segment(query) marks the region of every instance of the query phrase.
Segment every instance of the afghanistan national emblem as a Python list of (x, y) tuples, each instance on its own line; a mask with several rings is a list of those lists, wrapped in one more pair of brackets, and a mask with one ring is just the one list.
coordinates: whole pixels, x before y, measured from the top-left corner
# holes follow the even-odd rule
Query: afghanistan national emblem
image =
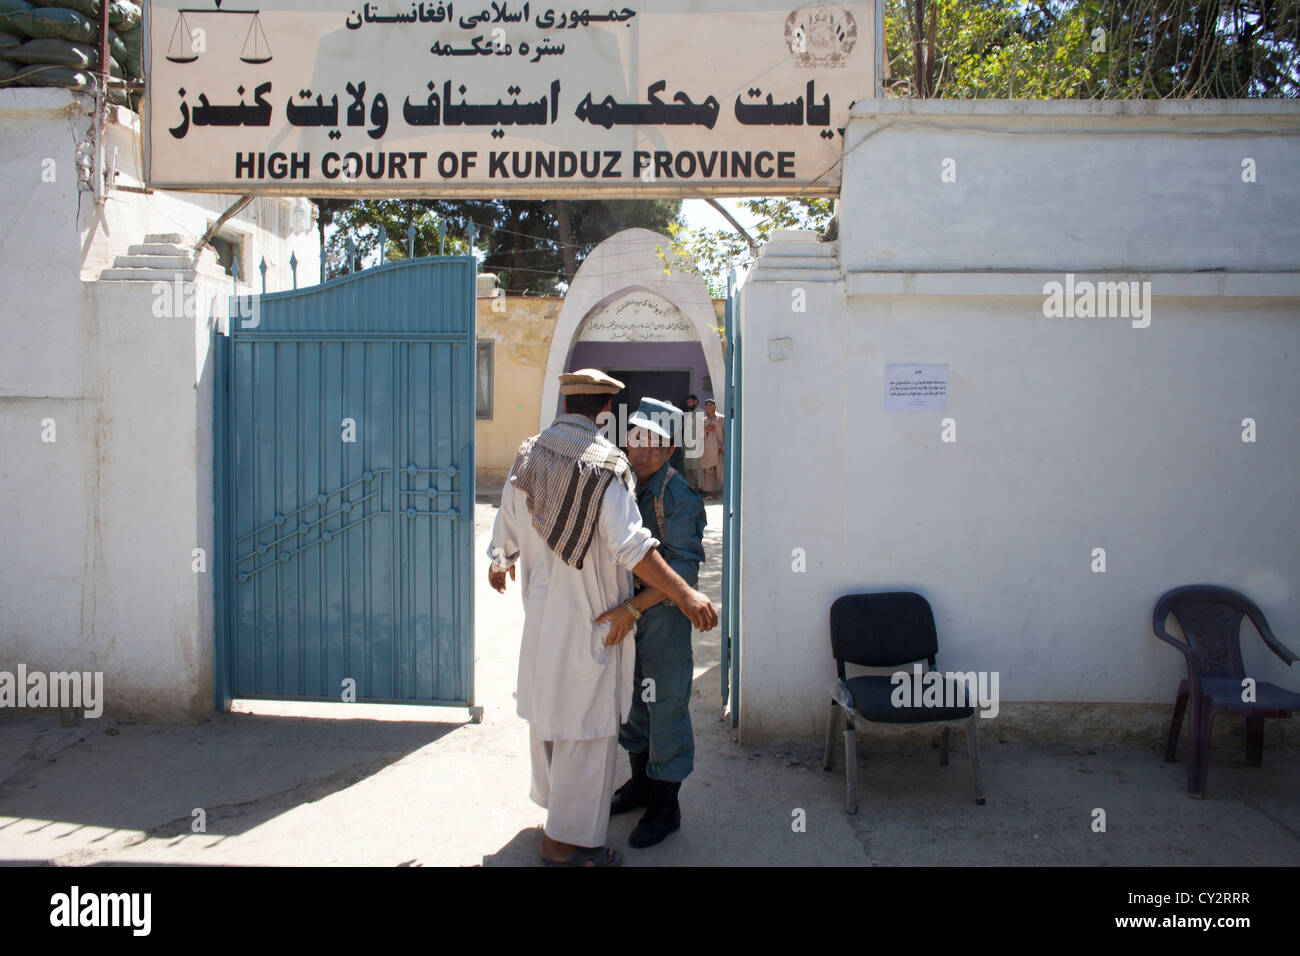
[(857, 26), (854, 18), (846, 8), (830, 5), (816, 5), (799, 8), (789, 15), (785, 24), (785, 40), (797, 66), (805, 68), (844, 68), (857, 38)]

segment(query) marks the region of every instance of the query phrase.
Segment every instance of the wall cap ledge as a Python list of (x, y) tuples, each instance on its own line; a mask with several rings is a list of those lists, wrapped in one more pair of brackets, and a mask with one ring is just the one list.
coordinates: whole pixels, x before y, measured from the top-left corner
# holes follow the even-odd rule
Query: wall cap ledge
[[(1067, 273), (1063, 271), (1007, 272), (907, 272), (855, 271), (845, 275), (846, 297), (917, 295), (944, 296), (1020, 296), (1042, 298), (1044, 285), (1049, 282), (1064, 283)], [(1262, 272), (1199, 271), (1188, 272), (1089, 271), (1072, 273), (1075, 282), (1150, 282), (1153, 297), (1300, 298), (1300, 271)]]
[(1056, 127), (1081, 121), (1090, 128), (1109, 125), (1134, 126), (1146, 125), (1169, 131), (1198, 128), (1207, 124), (1221, 128), (1226, 119), (1249, 129), (1283, 126), (1300, 132), (1300, 101), (1278, 99), (1160, 100), (978, 100), (934, 99), (922, 100), (892, 98), (856, 100), (850, 111), (851, 120), (875, 120), (896, 124), (922, 124), (961, 125), (967, 121)]

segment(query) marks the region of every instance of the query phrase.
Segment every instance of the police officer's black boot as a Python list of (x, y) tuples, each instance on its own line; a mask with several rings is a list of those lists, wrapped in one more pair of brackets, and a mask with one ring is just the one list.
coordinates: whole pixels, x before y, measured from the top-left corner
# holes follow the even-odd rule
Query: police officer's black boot
[(681, 785), (680, 781), (664, 781), (651, 779), (652, 796), (646, 813), (629, 836), (629, 844), (635, 848), (646, 848), (660, 843), (668, 836), (680, 828), (681, 816), (678, 795)]
[(638, 753), (628, 753), (633, 777), (616, 790), (612, 799), (610, 811), (611, 815), (618, 815), (640, 807), (648, 806), (651, 800), (651, 780), (646, 773), (649, 760), (649, 750)]

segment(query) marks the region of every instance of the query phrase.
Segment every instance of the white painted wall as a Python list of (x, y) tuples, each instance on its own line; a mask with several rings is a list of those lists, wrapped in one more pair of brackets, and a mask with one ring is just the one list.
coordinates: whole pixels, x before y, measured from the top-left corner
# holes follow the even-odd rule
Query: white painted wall
[[(1257, 272), (1295, 269), (1300, 223), (1278, 211), (1300, 208), (1300, 166), (1295, 149), (1300, 103), (1293, 101), (1048, 101), (866, 100), (856, 102), (846, 134), (841, 243), (845, 271), (1036, 270), (1040, 269), (1177, 271), (1230, 269)], [(1255, 183), (1242, 182), (1243, 159), (1255, 159)], [(956, 181), (942, 181), (943, 162), (952, 159)]]
[[(63, 90), (0, 90), (0, 176), (13, 187), (0, 194), (0, 337), (0, 499), (0, 632), (0, 669), (103, 670), (107, 715), (162, 722), (202, 719), (212, 709), (213, 665), (212, 329), (224, 312), (229, 281), (200, 279), (198, 300), (216, 305), (197, 317), (158, 317), (152, 281), (98, 281), (100, 273), (148, 233), (180, 233), (196, 238), (236, 197), (110, 191), (103, 208), (78, 187), (74, 150), (90, 132), (89, 99)], [(319, 274), (316, 232), (290, 237), (287, 200), (260, 199), (230, 225), (250, 235), (250, 260), (268, 259), (268, 289), (289, 287), (288, 256), (296, 251), (305, 285)], [(118, 185), (138, 186), (138, 136), (133, 113), (113, 110), (107, 140), (118, 147)], [(207, 551), (208, 573), (191, 572), (191, 550)], [(55, 419), (57, 441), (41, 442), (42, 420)], [(53, 159), (54, 182), (43, 181), (44, 159)]]
[[(741, 727), (745, 739), (822, 733), (833, 678), (826, 615), (835, 596), (855, 591), (918, 590), (932, 602), (938, 626), (941, 670), (998, 670), (1004, 712), (1019, 702), (1149, 702), (1170, 710), (1183, 659), (1151, 634), (1151, 609), (1160, 592), (1203, 581), (1238, 588), (1257, 600), (1283, 642), (1300, 651), (1300, 513), (1294, 490), (1300, 467), (1297, 367), (1300, 356), (1300, 199), (1295, 160), (1300, 114), (1292, 103), (1242, 105), (1188, 118), (1180, 107), (1153, 108), (1161, 137), (1117, 129), (1126, 106), (1047, 104), (1031, 120), (1002, 104), (979, 104), (979, 127), (934, 105), (859, 104), (849, 132), (839, 249), (787, 239), (770, 244), (742, 292), (744, 387)], [(1105, 267), (1148, 270), (1155, 294), (1151, 327), (1137, 330), (1124, 319), (1044, 318), (1042, 285), (1063, 273)], [(884, 413), (883, 374), (887, 362), (951, 363), (948, 411)], [(1246, 627), (1247, 670), (1295, 689), (1300, 675), (1274, 658)], [(1236, 154), (1256, 156), (1272, 178), (1244, 196)], [(960, 191), (941, 192), (939, 157), (957, 156)], [(769, 359), (769, 340), (791, 338), (791, 358)], [(1258, 443), (1240, 441), (1245, 416), (1258, 421)], [(1108, 573), (1089, 570), (1095, 547), (1107, 549)], [(897, 125), (865, 138), (882, 121), (873, 111), (894, 111)], [(940, 421), (955, 419), (957, 443), (940, 442)], [(806, 290), (807, 314), (790, 311), (793, 288)], [(807, 550), (807, 573), (792, 572), (793, 548)], [(1144, 187), (1132, 177), (1138, 167), (1161, 172)], [(979, 173), (981, 157), (996, 158), (996, 170)], [(1082, 145), (1060, 152), (1064, 135)], [(1221, 183), (1204, 170), (1222, 165)], [(1213, 267), (1248, 272), (1192, 273)]]

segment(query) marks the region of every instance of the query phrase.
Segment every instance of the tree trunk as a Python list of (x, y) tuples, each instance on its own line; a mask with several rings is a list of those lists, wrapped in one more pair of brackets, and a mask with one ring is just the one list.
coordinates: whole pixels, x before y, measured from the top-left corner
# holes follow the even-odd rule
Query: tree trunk
[(936, 94), (937, 78), (937, 13), (938, 3), (932, 1), (929, 12), (929, 23), (927, 35), (926, 78), (926, 89), (924, 94), (927, 98), (932, 97)]
[(925, 36), (925, 0), (914, 0), (913, 5), (912, 31), (914, 50), (913, 88), (917, 97), (924, 98), (928, 95), (925, 86), (925, 67), (926, 53), (924, 40)]
[(929, 14), (927, 26), (927, 0), (913, 0), (913, 13), (911, 26), (914, 46), (913, 87), (918, 98), (930, 98), (935, 94), (937, 59), (935, 49), (937, 41), (937, 2), (930, 2), (928, 10)]
[(576, 249), (573, 239), (569, 205), (568, 201), (556, 201), (554, 213), (556, 217), (563, 264), (567, 282), (571, 285), (574, 280), (577, 268), (576, 259)]

